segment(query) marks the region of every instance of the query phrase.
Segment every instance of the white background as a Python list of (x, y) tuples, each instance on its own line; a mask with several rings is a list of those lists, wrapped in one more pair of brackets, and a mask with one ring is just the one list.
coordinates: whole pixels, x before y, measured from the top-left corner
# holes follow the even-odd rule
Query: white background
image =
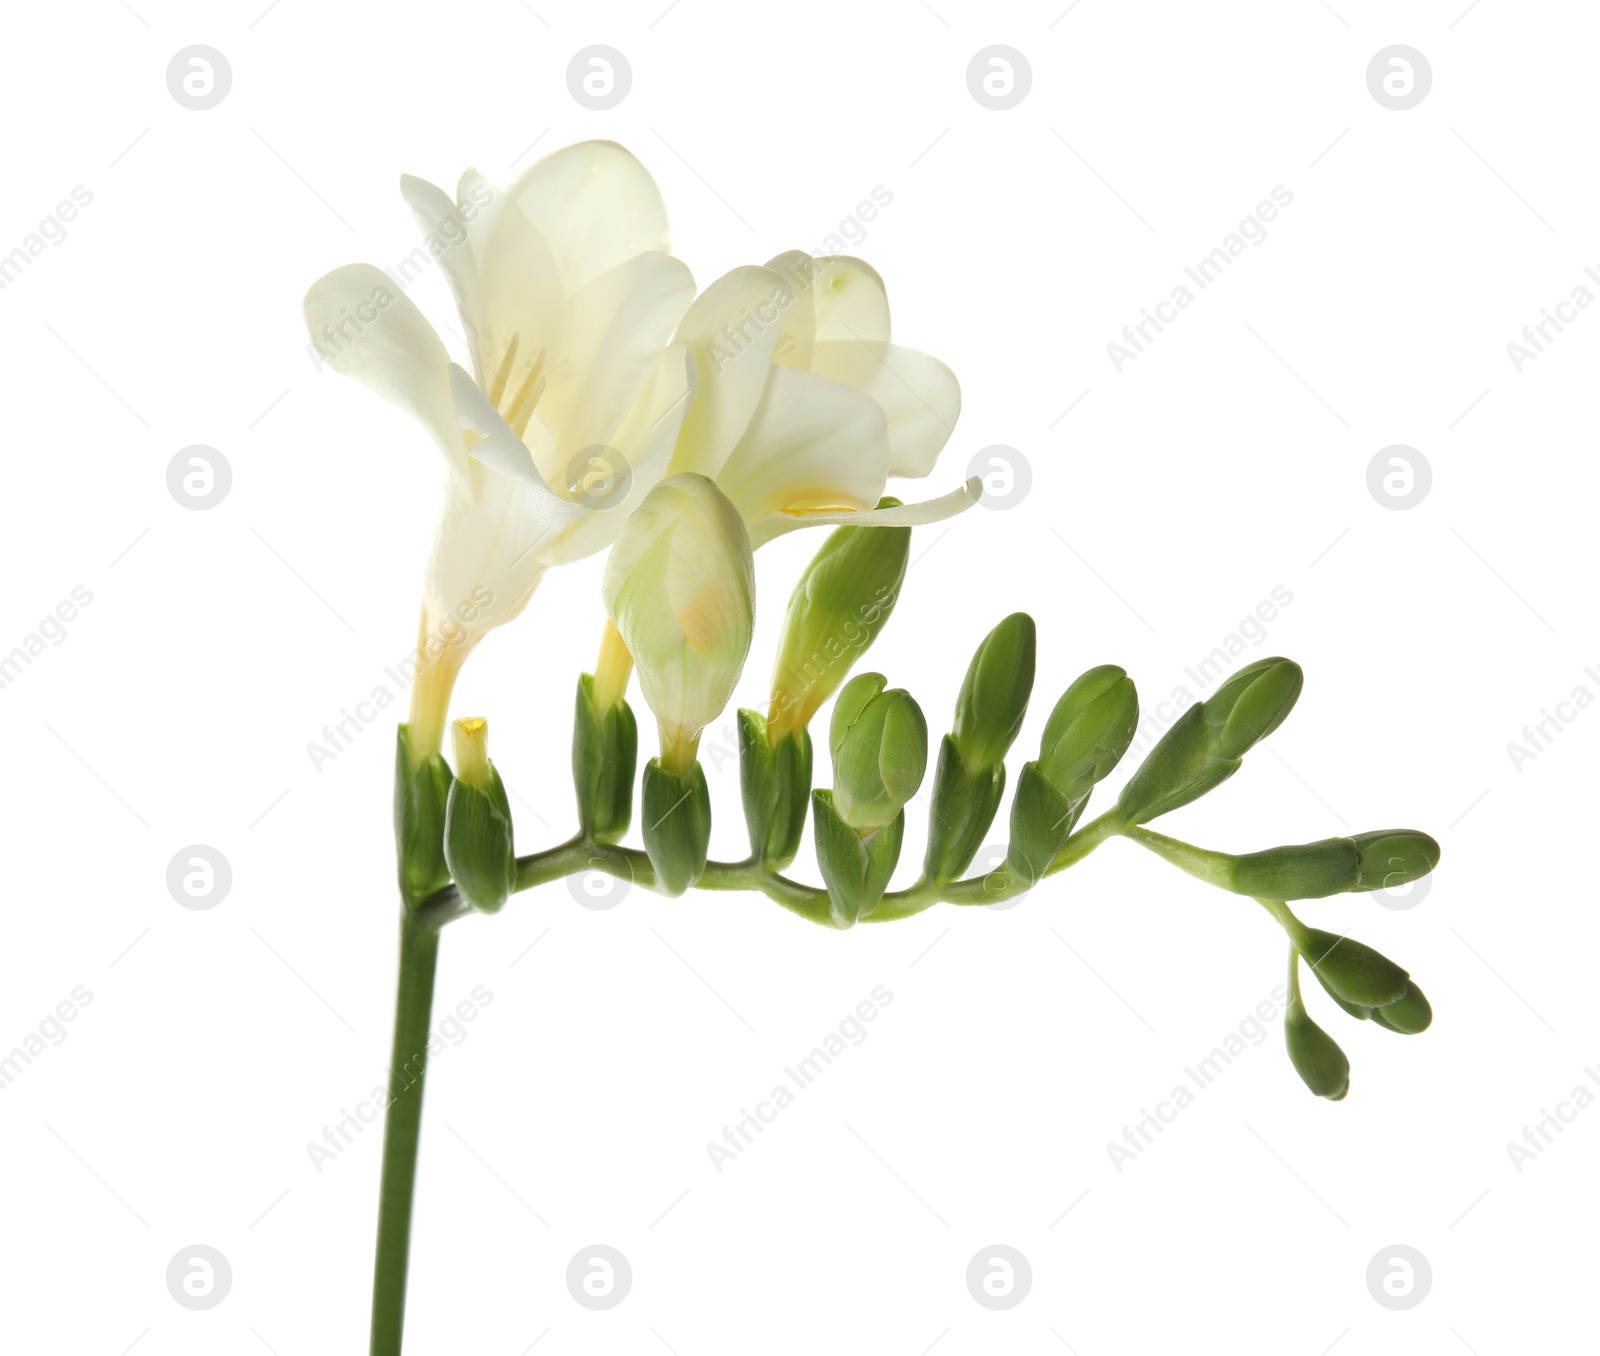
[[(941, 356), (960, 376), (966, 408), (928, 492), (954, 487), (979, 448), (1010, 444), (1033, 468), (1023, 503), (919, 531), (902, 606), (869, 659), (945, 725), (971, 646), (1008, 610), (1039, 619), (1039, 689), (1012, 764), (1031, 754), (1053, 697), (1087, 665), (1121, 662), (1156, 705), (1278, 585), (1294, 596), (1246, 658), (1287, 653), (1308, 673), (1300, 708), (1228, 787), (1159, 827), (1225, 850), (1408, 824), (1437, 834), (1445, 859), (1423, 904), (1400, 912), (1352, 895), (1302, 909), (1395, 955), (1433, 999), (1434, 1029), (1405, 1040), (1308, 1001), (1353, 1061), (1347, 1102), (1314, 1100), (1288, 1067), (1277, 1023), (1120, 1173), (1106, 1150), (1282, 982), (1283, 941), (1266, 915), (1119, 841), (1003, 913), (939, 908), (906, 923), (832, 934), (753, 896), (632, 897), (599, 913), (554, 884), (447, 931), (438, 983), (440, 1013), (483, 984), (493, 1000), (433, 1067), (424, 1133), (408, 1349), (415, 1352), (927, 1352), (1524, 1352), (1588, 1344), (1598, 1109), (1583, 1112), (1519, 1173), (1507, 1150), (1595, 1064), (1592, 706), (1518, 771), (1506, 746), (1580, 684), (1600, 694), (1592, 600), (1594, 310), (1517, 372), (1505, 348), (1597, 265), (1595, 16), (1576, 4), (1177, 4), (739, 3), (338, 5), (94, 3), (14, 11), (0, 58), (8, 157), (0, 252), (20, 244), (77, 184), (94, 200), (0, 295), (8, 445), (0, 652), (82, 585), (94, 600), (1, 694), (8, 880), (0, 964), (0, 1048), (9, 1050), (81, 984), (93, 1001), (0, 1095), (5, 1345), (34, 1353), (363, 1352), (380, 1139), (374, 1126), (318, 1172), (306, 1148), (383, 1079), (396, 948), (389, 808), (393, 711), (317, 772), (306, 748), (414, 645), (418, 580), (440, 466), (419, 427), (308, 358), (299, 302), (312, 279), (351, 259), (392, 265), (415, 246), (399, 173), (450, 185), (468, 163), (503, 182), (541, 153), (593, 135), (620, 139), (656, 174), (696, 280), (824, 239), (880, 184), (894, 197), (857, 248), (887, 279), (899, 340)], [(455, 711), (487, 713), (526, 851), (568, 835), (570, 695), (599, 638), (598, 557), (549, 578), (522, 621), (486, 641), (464, 673)], [(879, 984), (895, 998), (848, 1053), (719, 1175), (705, 1148)], [(1280, 184), (1294, 195), (1267, 233), (1120, 374), (1105, 349)], [(761, 706), (782, 600), (817, 538), (796, 534), (761, 553), (759, 631), (737, 703)], [(567, 1261), (594, 1242), (621, 1249), (635, 1276), (624, 1304), (595, 1314), (567, 1294)], [(579, 107), (564, 80), (571, 54), (594, 42), (626, 53), (634, 87), (612, 112)], [(968, 1259), (996, 1242), (1021, 1250), (1035, 1279), (1021, 1306), (991, 1313), (967, 1293)], [(209, 912), (179, 909), (164, 884), (168, 861), (189, 843), (225, 854), (233, 889)], [(234, 472), (228, 499), (204, 513), (175, 504), (164, 477), (177, 449), (215, 446)], [(208, 112), (181, 108), (164, 83), (170, 57), (197, 42), (227, 55), (233, 88)], [(1033, 88), (1014, 110), (981, 108), (965, 85), (968, 60), (993, 42), (1026, 54)], [(1421, 1306), (1393, 1313), (1367, 1293), (1368, 1261), (1397, 1242), (1426, 1255), (1434, 1282)], [(1368, 60), (1395, 42), (1427, 55), (1433, 88), (1408, 112), (1383, 108), (1366, 88)], [(201, 1242), (232, 1263), (226, 1302), (192, 1313), (167, 1294), (168, 1259)], [(1420, 450), (1434, 478), (1420, 506), (1395, 512), (1368, 493), (1367, 463), (1391, 443)], [(717, 856), (744, 852), (730, 733), (707, 732)], [(436, 271), (411, 293), (439, 321), (454, 317)], [(901, 873), (921, 858), (915, 812)]]

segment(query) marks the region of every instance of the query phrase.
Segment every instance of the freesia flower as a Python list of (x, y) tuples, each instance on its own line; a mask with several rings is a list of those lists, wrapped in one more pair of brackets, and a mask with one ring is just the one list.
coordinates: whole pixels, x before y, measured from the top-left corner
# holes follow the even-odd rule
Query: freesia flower
[(957, 379), (939, 360), (891, 342), (888, 302), (881, 278), (868, 264), (849, 256), (816, 257), (794, 250), (759, 266), (739, 267), (716, 281), (693, 302), (676, 334), (694, 354), (699, 391), (678, 434), (670, 470), (711, 476), (740, 512), (755, 548), (782, 533), (816, 523), (920, 524), (950, 516), (975, 503), (981, 487), (977, 480), (932, 501), (876, 510), (889, 477), (926, 477), (949, 437), (961, 406)]
[(693, 768), (700, 732), (725, 709), (748, 653), (753, 633), (754, 577), (751, 545), (739, 513), (713, 481), (697, 474), (680, 474), (659, 483), (628, 521), (608, 556), (602, 590), (607, 613), (637, 665), (644, 696), (660, 727), (662, 767), (681, 778)]
[(586, 142), (549, 155), (501, 191), (470, 169), (461, 179), (455, 202), (432, 184), (407, 176), (401, 186), (456, 299), (472, 373), (452, 362), (438, 334), (389, 275), (365, 263), (338, 268), (311, 287), (304, 309), (320, 358), (413, 415), (436, 441), (447, 463), (443, 505), (424, 580), (419, 663), (411, 714), (413, 753), (423, 758), (439, 749), (451, 687), (466, 655), (484, 634), (521, 613), (545, 570), (606, 547), (667, 466), (692, 388), (686, 346), (671, 337), (694, 293), (688, 268), (669, 254), (665, 209), (649, 173), (626, 150), (610, 142)]

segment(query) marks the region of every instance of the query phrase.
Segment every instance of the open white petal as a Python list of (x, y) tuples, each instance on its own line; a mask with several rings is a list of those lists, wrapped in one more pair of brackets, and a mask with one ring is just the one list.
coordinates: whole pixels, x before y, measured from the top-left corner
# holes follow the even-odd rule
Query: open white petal
[(480, 380), (483, 376), (478, 358), (480, 345), (478, 333), (482, 310), (481, 280), (471, 233), (455, 201), (434, 184), (415, 176), (401, 175), (401, 192), (423, 235), (423, 244), (399, 265), (405, 283), (428, 266), (419, 254), (439, 264), (450, 288), (466, 331), (465, 338)]
[(943, 362), (916, 350), (891, 344), (880, 347), (847, 340), (817, 342), (813, 352), (812, 370), (823, 376), (855, 386), (874, 398), (885, 411), (891, 453), (890, 474), (899, 477), (927, 476), (949, 438), (960, 411), (960, 387), (953, 373)]
[(312, 285), (303, 303), (307, 325), (321, 362), (359, 381), (416, 418), (431, 435), (452, 466), (459, 471), (464, 465), (463, 439), (456, 419), (449, 377), (450, 361), (441, 340), (415, 305), (384, 272), (364, 262), (335, 269)]
[(603, 507), (589, 511), (540, 555), (545, 564), (554, 565), (568, 563), (606, 548), (615, 540), (624, 522), (665, 475), (686, 409), (694, 398), (695, 371), (685, 345), (675, 343), (663, 352), (632, 411), (613, 436), (611, 446), (627, 469), (627, 488), (606, 500)]
[(700, 379), (694, 402), (684, 420), (672, 466), (673, 473), (694, 472), (715, 477), (750, 422), (764, 392), (785, 313), (794, 302), (794, 291), (781, 275), (766, 267), (740, 266), (712, 283), (692, 303), (678, 328), (677, 337), (690, 347)]
[(640, 253), (669, 250), (667, 218), (659, 190), (648, 172), (632, 154), (614, 142), (597, 140), (575, 144), (544, 157), (521, 176), (509, 189), (511, 198), (546, 239), (567, 289), (571, 292)]
[[(558, 362), (547, 373), (548, 384), (537, 405), (539, 415), (556, 434), (558, 459), (568, 459), (590, 446), (608, 445), (646, 383), (694, 294), (693, 279), (684, 263), (661, 252), (637, 255), (594, 279), (568, 298), (564, 339)], [(547, 478), (553, 478), (563, 467), (546, 464), (541, 457), (540, 465)]]
[(777, 361), (814, 371), (813, 346), (819, 343), (849, 341), (869, 345), (881, 353), (890, 339), (890, 317), (886, 290), (879, 273), (862, 260), (849, 256), (811, 256), (802, 251), (790, 251), (771, 259), (766, 267), (778, 273), (794, 290), (794, 303), (786, 315)]
[(747, 429), (717, 477), (718, 486), (738, 508), (757, 546), (773, 535), (765, 525), (776, 514), (809, 514), (872, 508), (882, 495), (889, 464), (886, 426), (882, 410), (873, 399), (852, 388), (787, 366), (773, 365), (765, 393)]

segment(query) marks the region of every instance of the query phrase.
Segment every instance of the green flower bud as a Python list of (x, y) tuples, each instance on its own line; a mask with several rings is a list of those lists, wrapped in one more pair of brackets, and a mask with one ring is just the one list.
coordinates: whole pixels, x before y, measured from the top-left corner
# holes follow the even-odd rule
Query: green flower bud
[(1334, 1101), (1342, 1100), (1349, 1090), (1349, 1062), (1341, 1048), (1309, 1015), (1296, 995), (1286, 1011), (1284, 1025), (1286, 1046), (1293, 1066), (1306, 1085), (1315, 1095)]
[(970, 664), (958, 697), (952, 735), (958, 752), (969, 769), (983, 770), (1001, 763), (1021, 727), (1035, 677), (1036, 629), (1033, 619), (1026, 613), (1014, 613), (1002, 620), (980, 644)]
[(1085, 672), (1067, 689), (1052, 711), (1044, 730), (1039, 761), (1042, 773), (1071, 799), (1078, 799), (1115, 767), (1131, 742), (1138, 720), (1138, 701), (1135, 686), (1121, 667), (1105, 664)]
[(581, 826), (585, 836), (603, 844), (619, 841), (627, 831), (631, 817), (634, 774), (637, 756), (637, 728), (635, 718), (626, 701), (619, 698), (601, 710), (596, 699), (596, 678), (586, 674), (580, 677), (576, 698), (572, 755), (572, 767)]
[(780, 736), (774, 746), (768, 721), (755, 711), (741, 709), (738, 713), (738, 733), (743, 803), (753, 852), (769, 870), (782, 870), (794, 860), (804, 828), (812, 777), (813, 746), (809, 731), (803, 727)]
[(1441, 855), (1440, 845), (1428, 835), (1413, 830), (1394, 830), (1359, 834), (1353, 840), (1359, 855), (1359, 884), (1353, 888), (1365, 891), (1392, 888), (1413, 882), (1435, 870)]
[(1431, 1006), (1419, 987), (1413, 982), (1408, 982), (1405, 993), (1394, 1002), (1371, 1010), (1370, 1016), (1375, 1023), (1399, 1034), (1418, 1034), (1428, 1029), (1432, 1020)]
[(1049, 866), (1080, 817), (1094, 785), (1111, 771), (1129, 746), (1138, 721), (1138, 703), (1135, 687), (1120, 667), (1105, 664), (1082, 674), (1059, 699), (1046, 724), (1039, 759), (1023, 766), (1012, 808), (1008, 863), (1021, 878), (1035, 882)]
[(443, 847), (445, 859), (460, 895), (474, 908), (486, 913), (498, 912), (515, 886), (516, 866), (511, 815), (506, 793), (497, 771), (486, 755), (487, 724), (481, 717), (455, 721), (451, 727), (458, 775), (449, 788)]
[(1319, 980), (1330, 993), (1347, 1004), (1375, 1009), (1394, 1003), (1405, 995), (1409, 981), (1408, 972), (1377, 951), (1349, 938), (1313, 928), (1300, 928), (1292, 936), (1293, 943)]
[(838, 813), (835, 793), (820, 789), (812, 792), (813, 814), (818, 862), (829, 896), (831, 916), (836, 927), (845, 928), (870, 915), (883, 896), (898, 859), (904, 832), (904, 811), (899, 812), (888, 825), (864, 835)]
[(1304, 678), (1299, 666), (1286, 659), (1268, 658), (1248, 666), (1225, 682), (1210, 698), (1187, 709), (1169, 729), (1124, 788), (1117, 807), (1128, 824), (1140, 824), (1194, 801), (1237, 772), (1242, 755), (1281, 724), (1297, 700)]
[(641, 802), (641, 828), (646, 852), (654, 871), (657, 890), (668, 896), (680, 895), (698, 880), (706, 867), (711, 821), (711, 812), (708, 789), (702, 766), (696, 761), (684, 777), (665, 769), (658, 757), (647, 762), (643, 778)]
[[(784, 735), (803, 730), (840, 684), (886, 623), (896, 603), (909, 558), (910, 527), (843, 526), (834, 530), (805, 570), (791, 595), (772, 679), (769, 737), (775, 747)], [(884, 498), (879, 508), (898, 506), (899, 500)]]
[(1225, 759), (1237, 759), (1276, 729), (1293, 709), (1303, 686), (1303, 671), (1291, 660), (1270, 657), (1250, 665), (1231, 677), (1204, 703), (1214, 756)]
[(891, 824), (918, 789), (926, 772), (927, 730), (923, 714), (914, 699), (902, 689), (883, 690), (886, 680), (881, 674), (859, 674), (839, 693), (829, 731), (834, 770), (833, 805), (840, 818), (863, 836)]
[(1351, 838), (1334, 838), (1306, 844), (1279, 847), (1221, 860), (1227, 864), (1222, 869), (1224, 887), (1252, 897), (1277, 901), (1320, 898), (1344, 892), (1377, 890), (1412, 882), (1431, 871), (1439, 859), (1439, 845), (1427, 835), (1407, 830), (1361, 834)]
[(749, 538), (739, 513), (714, 482), (699, 474), (683, 473), (657, 483), (623, 525), (607, 559), (601, 590), (607, 611), (635, 665), (646, 702), (658, 720), (663, 764), (682, 778), (690, 775), (702, 729), (722, 714), (740, 674), (752, 639), (755, 576)]
[(451, 768), (437, 752), (418, 761), (413, 752), (410, 727), (402, 722), (397, 729), (394, 816), (400, 892), (408, 907), (449, 883), (450, 873), (445, 862), (443, 845), (448, 796), (452, 780)]

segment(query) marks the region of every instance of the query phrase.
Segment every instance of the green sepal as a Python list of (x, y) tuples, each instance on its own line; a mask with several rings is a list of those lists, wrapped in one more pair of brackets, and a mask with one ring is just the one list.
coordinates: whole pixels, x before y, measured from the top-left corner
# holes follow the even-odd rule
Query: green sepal
[(448, 795), (443, 845), (445, 861), (459, 891), (472, 907), (484, 913), (498, 912), (514, 888), (517, 872), (511, 814), (503, 781), (491, 762), (488, 770), (489, 786), (481, 789), (458, 778), (452, 782)]
[(1349, 1061), (1340, 1047), (1309, 1015), (1299, 999), (1292, 999), (1284, 1019), (1286, 1047), (1292, 1064), (1301, 1079), (1314, 1094), (1332, 1101), (1342, 1100), (1349, 1091)]
[(619, 699), (604, 715), (596, 712), (593, 699), (593, 675), (580, 675), (576, 697), (572, 751), (572, 766), (580, 823), (585, 836), (599, 843), (614, 843), (624, 836), (631, 820), (634, 773), (637, 761), (637, 724), (627, 701)]
[(818, 864), (828, 892), (834, 926), (845, 929), (871, 914), (882, 898), (897, 863), (903, 839), (905, 817), (903, 810), (890, 824), (863, 837), (837, 814), (831, 791), (820, 789), (811, 792)]
[(966, 767), (952, 735), (946, 735), (942, 741), (931, 796), (928, 839), (923, 872), (929, 880), (945, 884), (960, 877), (983, 844), (1001, 801), (1006, 778), (1003, 762), (973, 772)]
[(1010, 817), (1010, 840), (1007, 856), (1008, 864), (1019, 879), (1033, 884), (1042, 878), (1074, 827), (1088, 798), (1087, 789), (1076, 801), (1072, 800), (1045, 775), (1038, 760), (1025, 763), (1019, 775)]
[(1354, 1006), (1378, 1009), (1400, 1000), (1407, 991), (1409, 976), (1404, 969), (1374, 949), (1354, 940), (1318, 929), (1305, 928), (1293, 936), (1294, 944), (1325, 988), (1336, 998)]
[(1141, 824), (1200, 798), (1233, 775), (1242, 764), (1241, 760), (1212, 757), (1203, 703), (1190, 706), (1167, 731), (1125, 785), (1118, 801), (1118, 812), (1129, 824)]
[(1283, 846), (1233, 857), (1229, 868), (1230, 890), (1257, 898), (1281, 901), (1321, 898), (1357, 889), (1360, 885), (1359, 852), (1355, 842), (1348, 838), (1332, 838), (1307, 844)]
[(1432, 1009), (1424, 994), (1414, 982), (1408, 982), (1407, 991), (1395, 1002), (1371, 1010), (1371, 1019), (1377, 1024), (1398, 1034), (1409, 1035), (1418, 1034), (1428, 1029), (1432, 1020)]
[(767, 720), (754, 710), (740, 709), (737, 716), (742, 798), (752, 851), (769, 870), (782, 870), (795, 859), (803, 833), (811, 788), (813, 750), (809, 731), (803, 728), (781, 736), (776, 748), (769, 743)]
[(448, 794), (454, 776), (442, 756), (436, 753), (418, 764), (412, 759), (409, 725), (401, 723), (397, 729), (394, 813), (399, 887), (407, 908), (449, 883), (450, 875), (446, 865), (443, 846)]
[(653, 868), (657, 891), (670, 897), (680, 895), (698, 881), (706, 866), (711, 822), (709, 793), (703, 769), (697, 761), (684, 779), (663, 768), (658, 758), (653, 758), (645, 765), (641, 802), (641, 825), (645, 849)]

